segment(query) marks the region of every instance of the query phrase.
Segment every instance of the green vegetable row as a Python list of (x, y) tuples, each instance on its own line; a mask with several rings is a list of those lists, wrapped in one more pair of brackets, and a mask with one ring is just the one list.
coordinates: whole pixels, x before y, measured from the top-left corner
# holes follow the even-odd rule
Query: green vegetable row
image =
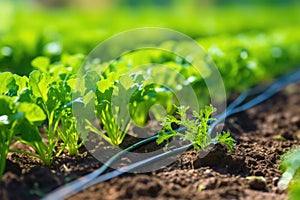
[[(51, 67), (50, 71), (45, 72), (37, 70), (31, 72), (29, 77), (16, 75), (9, 72), (0, 73), (0, 79), (1, 83), (0, 90), (0, 102), (1, 106), (0, 115), (0, 128), (1, 132), (0, 149), (0, 174), (2, 174), (5, 168), (6, 156), (9, 151), (14, 152), (22, 153), (39, 158), (45, 165), (50, 165), (54, 157), (62, 153), (66, 149), (70, 155), (77, 155), (78, 149), (82, 144), (79, 140), (79, 136), (76, 131), (74, 119), (71, 107), (66, 106), (72, 99), (72, 90), (70, 82), (74, 79), (73, 69), (70, 65), (66, 66), (62, 64)], [(35, 151), (34, 153), (13, 149), (9, 149), (11, 144), (16, 141), (18, 141), (32, 147)], [(38, 65), (47, 68), (48, 62), (47, 58), (38, 58), (33, 61), (33, 65)]]
[[(65, 150), (71, 155), (77, 154), (78, 148), (89, 138), (85, 137), (88, 131), (94, 132), (111, 144), (117, 146), (122, 142), (130, 126), (134, 124), (141, 126), (145, 125), (149, 117), (148, 112), (149, 108), (157, 120), (162, 120), (161, 108), (152, 106), (159, 103), (166, 110), (167, 114), (172, 114), (176, 109), (173, 104), (178, 105), (178, 100), (168, 88), (152, 82), (145, 73), (137, 73), (127, 74), (127, 72), (145, 61), (164, 64), (176, 70), (187, 79), (196, 93), (202, 95), (197, 97), (201, 106), (208, 103), (209, 97), (204, 80), (198, 76), (194, 69), (186, 59), (168, 53), (152, 50), (145, 52), (133, 52), (109, 64), (108, 69), (101, 74), (96, 70), (103, 65), (87, 70), (81, 83), (83, 89), (75, 88), (75, 84), (78, 80), (77, 74), (83, 60), (84, 55), (62, 55), (60, 61), (51, 63), (51, 58), (45, 57), (38, 57), (32, 61), (32, 65), (36, 70), (31, 72), (29, 76), (21, 76), (7, 72), (0, 73), (0, 93), (2, 108), (0, 112), (1, 148), (1, 174), (4, 170), (6, 156), (9, 151), (21, 152), (41, 159), (45, 165), (50, 165), (54, 155), (58, 156)], [(300, 30), (296, 28), (274, 30), (264, 34), (246, 33), (235, 36), (223, 35), (198, 40), (208, 49), (209, 54), (218, 66), (228, 93), (232, 91), (240, 91), (260, 82), (271, 78), (296, 66), (300, 61), (299, 55), (300, 47)], [(13, 141), (18, 141), (29, 145), (35, 149), (35, 153), (17, 151), (8, 149)], [(176, 74), (169, 73), (168, 77), (161, 78), (169, 81), (169, 85), (179, 91), (183, 88), (178, 87)], [(99, 118), (102, 124), (102, 129), (96, 128), (95, 124), (89, 123), (93, 117)], [(151, 77), (160, 77), (156, 69), (154, 65), (151, 69)], [(129, 112), (125, 112), (119, 108), (128, 107)], [(86, 116), (82, 116), (87, 110), (91, 112)], [(123, 102), (123, 98), (129, 101)], [(80, 141), (79, 132), (82, 137)]]
[[(8, 152), (24, 153), (38, 158), (46, 165), (51, 165), (54, 156), (58, 156), (63, 152), (73, 155), (78, 154), (78, 149), (88, 138), (87, 132), (93, 132), (99, 135), (110, 144), (117, 146), (121, 144), (127, 132), (132, 125), (144, 126), (150, 117), (148, 111), (160, 122), (165, 114), (173, 114), (178, 108), (179, 100), (175, 98), (173, 92), (180, 92), (184, 86), (178, 87), (179, 76), (174, 73), (170, 73), (163, 78), (155, 66), (150, 67), (151, 76), (160, 78), (163, 82), (167, 80), (171, 89), (154, 82), (143, 72), (128, 74), (128, 71), (146, 62), (163, 64), (178, 71), (189, 83), (197, 95), (198, 101), (201, 106), (208, 104), (209, 96), (205, 83), (188, 61), (190, 58), (181, 58), (173, 54), (151, 50), (144, 52), (133, 52), (109, 64), (107, 70), (100, 74), (97, 67), (104, 67), (100, 64), (93, 69), (87, 69), (79, 81), (78, 72), (85, 56), (100, 42), (112, 34), (132, 28), (144, 26), (162, 26), (182, 31), (198, 41), (207, 51), (219, 68), (228, 94), (233, 91), (242, 91), (254, 85), (273, 78), (300, 64), (300, 36), (298, 6), (265, 8), (258, 7), (252, 8), (255, 15), (240, 7), (209, 9), (200, 14), (196, 6), (190, 7), (190, 14), (186, 16), (181, 7), (170, 8), (170, 12), (161, 11), (154, 9), (143, 9), (139, 11), (115, 9), (100, 13), (81, 10), (53, 10), (49, 12), (42, 10), (26, 10), (26, 7), (14, 8), (9, 3), (5, 5), (0, 2), (0, 6), (6, 6), (0, 17), (6, 19), (0, 25), (0, 166), (0, 177), (5, 169), (5, 163)], [(30, 146), (36, 151), (33, 153), (9, 148), (15, 140)], [(197, 144), (197, 148), (204, 148), (211, 138), (204, 138)], [(100, 128), (92, 121), (96, 117), (101, 121)], [(161, 142), (172, 136), (162, 134)], [(186, 139), (194, 140), (196, 135), (186, 135)], [(166, 20), (161, 21), (162, 15)], [(159, 103), (162, 107), (154, 106)], [(280, 15), (287, 11), (287, 15)], [(226, 140), (226, 133), (222, 139)], [(79, 82), (83, 87), (78, 87)]]
[(5, 19), (0, 25), (0, 71), (6, 71), (8, 70), (21, 75), (29, 75), (32, 69), (30, 65), (31, 60), (38, 56), (47, 56), (53, 61), (60, 61), (62, 54), (76, 54), (81, 53), (86, 55), (99, 43), (113, 34), (135, 28), (146, 27), (164, 27), (174, 29), (182, 32), (195, 39), (226, 34), (234, 35), (240, 33), (248, 33), (254, 32), (257, 34), (274, 29), (278, 29), (282, 30), (291, 27), (299, 27), (300, 22), (299, 9), (299, 5), (273, 6), (237, 6), (214, 8), (189, 3), (177, 5), (168, 8), (166, 13), (165, 8), (161, 9), (156, 7), (150, 8), (129, 9), (122, 6), (105, 10), (95, 11), (81, 9), (73, 9), (69, 8), (48, 10), (25, 5), (21, 6), (17, 6), (7, 1), (3, 1), (7, 3), (0, 2), (0, 6), (4, 9), (0, 14), (0, 18)]
[(291, 28), (269, 30), (268, 32), (240, 34), (232, 36), (226, 34), (208, 38), (198, 39), (199, 43), (203, 45), (218, 67), (221, 73), (228, 92), (233, 91), (242, 91), (258, 83), (258, 82), (271, 80), (275, 77), (285, 73), (294, 68), (299, 67), (300, 59), (300, 29), (297, 27), (289, 27)]

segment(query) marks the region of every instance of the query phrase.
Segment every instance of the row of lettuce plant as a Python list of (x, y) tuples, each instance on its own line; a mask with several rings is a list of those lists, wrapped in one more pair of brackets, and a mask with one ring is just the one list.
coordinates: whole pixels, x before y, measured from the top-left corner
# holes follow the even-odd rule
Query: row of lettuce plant
[[(38, 58), (33, 61), (33, 65), (41, 69), (30, 72), (29, 77), (16, 75), (9, 72), (0, 73), (0, 80), (2, 84), (0, 88), (1, 108), (0, 115), (1, 145), (1, 153), (0, 174), (2, 174), (5, 168), (5, 163), (8, 152), (14, 152), (23, 153), (41, 159), (45, 165), (50, 166), (54, 156), (58, 156), (65, 148), (71, 156), (78, 154), (78, 148), (83, 144), (79, 140), (79, 136), (75, 129), (74, 119), (70, 107), (66, 106), (72, 99), (72, 92), (71, 83), (74, 78), (74, 70), (76, 67), (73, 62), (73, 66), (63, 62), (59, 65), (51, 66), (47, 58)], [(23, 143), (32, 147), (36, 151), (33, 153), (22, 150), (9, 149), (12, 142), (17, 141)], [(78, 58), (71, 57), (67, 60), (77, 60)], [(48, 67), (52, 69), (48, 71)]]
[[(1, 126), (6, 127), (2, 130), (12, 130), (20, 127), (18, 120), (10, 117), (15, 116), (21, 116), (22, 112), (17, 108), (24, 103), (36, 108), (37, 112), (42, 114), (36, 121), (31, 121), (25, 117), (28, 123), (25, 123), (28, 128), (11, 132), (9, 138), (3, 137), (3, 152), (7, 152), (12, 140), (17, 140), (33, 147), (37, 153), (22, 152), (40, 158), (46, 165), (50, 165), (54, 155), (58, 155), (66, 148), (72, 156), (77, 154), (77, 150), (85, 141), (79, 141), (76, 125), (72, 111), (72, 94), (74, 94), (74, 84), (76, 80), (76, 74), (83, 59), (82, 55), (69, 56), (64, 54), (59, 61), (51, 64), (48, 57), (38, 57), (32, 62), (32, 66), (37, 70), (30, 73), (28, 77), (5, 72), (0, 74), (0, 79), (3, 84), (0, 89), (0, 94), (7, 105), (11, 105), (11, 110), (1, 110)], [(208, 94), (203, 80), (197, 74), (192, 66), (184, 59), (180, 58), (175, 55), (152, 51), (153, 52), (135, 52), (110, 64), (109, 68), (105, 73), (105, 77), (91, 71), (86, 77), (91, 82), (98, 82), (94, 92), (96, 94), (95, 113), (104, 125), (103, 132), (90, 125), (85, 128), (90, 131), (95, 131), (110, 143), (117, 146), (122, 142), (132, 122), (131, 118), (137, 125), (144, 125), (147, 121), (149, 108), (154, 104), (163, 104), (168, 114), (172, 114), (176, 109), (173, 105), (177, 103), (167, 89), (155, 90), (161, 86), (153, 84), (147, 84), (147, 79), (144, 74), (132, 76), (121, 76), (126, 70), (131, 69), (146, 61), (150, 63), (162, 63), (177, 70), (187, 78), (197, 93), (204, 94), (198, 99), (202, 106), (208, 102)], [(298, 61), (297, 53), (300, 49), (297, 34), (297, 29), (281, 30), (264, 35), (245, 35), (208, 38), (200, 41), (208, 48), (208, 52), (218, 65), (228, 92), (233, 90), (238, 91), (246, 88), (267, 78), (271, 78), (294, 66)], [(113, 109), (117, 109), (111, 106), (111, 96), (122, 96), (132, 94), (130, 105), (131, 116), (122, 116), (125, 121), (121, 122), (115, 121)], [(0, 160), (5, 160), (7, 153), (4, 153)], [(118, 88), (118, 94), (113, 94), (114, 88)], [(25, 137), (28, 135), (35, 135), (34, 139)], [(214, 40), (220, 47), (212, 45)], [(159, 110), (155, 114), (159, 119)], [(144, 88), (135, 92), (138, 87)], [(87, 81), (85, 87), (89, 88)], [(176, 80), (175, 77), (169, 80)], [(172, 84), (176, 85), (176, 81)]]
[[(238, 9), (234, 7), (205, 8), (199, 13), (198, 6), (194, 6), (186, 8), (184, 6), (168, 8), (169, 12), (167, 14), (164, 9), (158, 9), (158, 7), (135, 10), (127, 9), (123, 6), (118, 6), (105, 12), (96, 12), (80, 8), (75, 10), (66, 8), (59, 10), (55, 10), (43, 9), (28, 5), (25, 2), (14, 7), (14, 2), (6, 1), (0, 3), (0, 4), (4, 11), (1, 13), (1, 17), (6, 20), (0, 26), (0, 61), (1, 71), (10, 70), (19, 74), (28, 74), (31, 72), (30, 63), (32, 59), (39, 55), (50, 57), (54, 61), (58, 61), (63, 53), (75, 54), (80, 53), (86, 54), (101, 41), (115, 33), (137, 27), (150, 27), (159, 24), (167, 28), (175, 29), (181, 31), (195, 39), (201, 37), (212, 36), (227, 33), (232, 35), (243, 32), (254, 32), (258, 34), (275, 28), (288, 29), (291, 27), (296, 27), (299, 22), (298, 10), (300, 5), (287, 5), (278, 7), (274, 6), (250, 7), (256, 15), (249, 15), (248, 9), (243, 6)], [(123, 23), (124, 18), (128, 19), (128, 23)], [(33, 23), (26, 23), (32, 19), (35, 19)], [(180, 9), (183, 13), (177, 11)], [(106, 21), (109, 17), (110, 21)]]

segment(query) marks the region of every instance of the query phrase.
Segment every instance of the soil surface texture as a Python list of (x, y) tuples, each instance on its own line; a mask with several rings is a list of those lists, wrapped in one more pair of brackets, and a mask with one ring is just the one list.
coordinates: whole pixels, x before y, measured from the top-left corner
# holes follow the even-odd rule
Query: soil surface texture
[[(70, 200), (83, 199), (169, 199), (247, 199), (251, 200), (258, 199), (268, 200), (273, 199), (287, 199), (287, 191), (280, 191), (277, 186), (281, 173), (279, 169), (280, 156), (289, 149), (300, 145), (300, 85), (292, 85), (265, 102), (255, 107), (226, 119), (225, 130), (229, 130), (236, 141), (233, 153), (229, 155), (226, 148), (220, 145), (215, 145), (205, 157), (200, 157), (198, 152), (191, 149), (179, 156), (176, 161), (164, 168), (150, 173), (137, 174), (129, 173), (89, 188), (69, 198)], [(93, 171), (101, 166), (100, 162), (82, 148), (78, 157), (70, 157), (65, 155), (55, 158), (51, 167), (45, 167), (37, 160), (30, 157), (14, 153), (9, 154), (7, 162), (7, 168), (0, 183), (0, 199), (4, 200), (11, 199), (38, 199), (58, 187), (68, 182)], [(28, 148), (20, 144), (14, 144), (14, 148)], [(232, 100), (237, 96), (232, 95)]]

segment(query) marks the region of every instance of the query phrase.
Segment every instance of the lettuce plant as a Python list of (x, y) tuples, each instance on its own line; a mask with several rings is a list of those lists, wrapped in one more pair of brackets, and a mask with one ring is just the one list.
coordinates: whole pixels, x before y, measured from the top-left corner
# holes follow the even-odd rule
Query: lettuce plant
[[(30, 81), (32, 77), (31, 86), (33, 101), (40, 105), (47, 115), (48, 123), (44, 128), (51, 142), (49, 142), (50, 148), (55, 147), (60, 139), (60, 149), (56, 154), (57, 157), (65, 148), (69, 155), (78, 155), (78, 148), (84, 143), (79, 141), (79, 135), (75, 126), (75, 119), (72, 112), (72, 104), (73, 106), (72, 96), (74, 89), (75, 75), (81, 64), (82, 60), (82, 55), (74, 55), (72, 56), (64, 55), (61, 59), (60, 63), (54, 64), (50, 64), (49, 58), (45, 57), (38, 57), (32, 61), (32, 65), (39, 71), (33, 71), (30, 75)], [(39, 80), (45, 83), (39, 84)]]
[(44, 144), (40, 135), (37, 127), (46, 119), (46, 117), (42, 109), (38, 106), (32, 103), (27, 103), (17, 102), (13, 101), (13, 98), (5, 96), (0, 96), (0, 108), (1, 106), (0, 115), (0, 178), (4, 171), (7, 153), (10, 151), (21, 152), (16, 150), (10, 150), (9, 148), (13, 140), (18, 140), (31, 145), (36, 148), (37, 154), (31, 153), (27, 153), (43, 160), (47, 156), (42, 155), (43, 151), (40, 151), (44, 148)]
[(158, 104), (165, 108), (168, 113), (173, 112), (174, 95), (168, 90), (159, 85), (152, 82), (151, 78), (147, 78), (147, 76), (140, 71), (134, 73), (121, 75), (116, 72), (105, 72), (97, 83), (96, 94), (96, 114), (104, 127), (100, 130), (95, 127), (91, 123), (87, 121), (89, 129), (99, 135), (111, 144), (117, 146), (122, 142), (130, 126), (134, 124), (141, 127), (145, 125), (149, 118), (149, 110), (158, 121), (161, 116), (160, 111), (154, 108), (153, 105)]
[(97, 98), (96, 113), (100, 120), (103, 125), (103, 130), (97, 130), (90, 125), (91, 130), (97, 133), (112, 145), (117, 146), (122, 142), (132, 122), (129, 111), (130, 97), (139, 87), (139, 84), (134, 84), (133, 80), (139, 79), (141, 77), (131, 77), (127, 75), (120, 77), (119, 81), (115, 81), (115, 74), (113, 73), (106, 79), (101, 79), (98, 83), (96, 94)]

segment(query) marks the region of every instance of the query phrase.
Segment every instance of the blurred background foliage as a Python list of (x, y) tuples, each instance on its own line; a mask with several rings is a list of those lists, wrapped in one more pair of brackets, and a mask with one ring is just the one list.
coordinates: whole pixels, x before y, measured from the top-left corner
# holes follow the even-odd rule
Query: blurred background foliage
[[(1, 20), (0, 27), (0, 71), (11, 71), (22, 75), (29, 74), (32, 69), (31, 60), (38, 56), (47, 56), (54, 62), (61, 60), (63, 56), (70, 54), (81, 54), (86, 55), (101, 41), (118, 32), (140, 27), (165, 27), (180, 31), (199, 41), (213, 58), (219, 67), (230, 76), (235, 76), (243, 66), (249, 69), (259, 66), (266, 71), (263, 65), (271, 65), (281, 63), (277, 68), (272, 66), (276, 73), (282, 73), (285, 67), (293, 66), (300, 62), (299, 53), (300, 45), (300, 3), (296, 0), (246, 0), (242, 1), (234, 0), (189, 0), (183, 1), (177, 0), (46, 0), (0, 0), (0, 16)], [(263, 72), (255, 72), (256, 76), (266, 76)], [(233, 73), (227, 73), (230, 68)], [(238, 69), (233, 67), (239, 65)]]

